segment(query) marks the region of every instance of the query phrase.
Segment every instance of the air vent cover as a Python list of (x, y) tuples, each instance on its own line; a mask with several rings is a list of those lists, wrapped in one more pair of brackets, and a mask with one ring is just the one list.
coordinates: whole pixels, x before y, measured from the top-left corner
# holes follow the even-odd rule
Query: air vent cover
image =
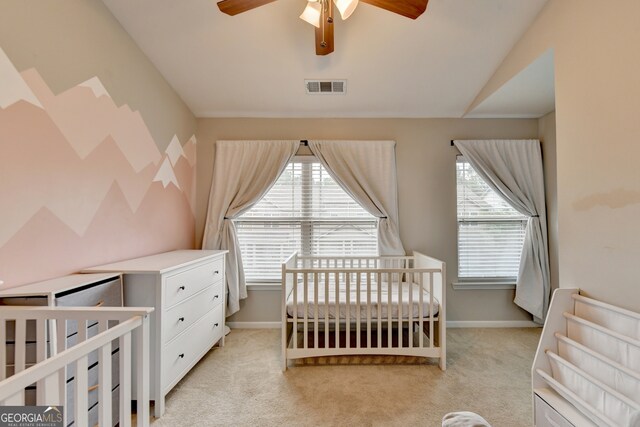
[(311, 80), (305, 79), (305, 89), (307, 94), (316, 95), (342, 94), (346, 94), (346, 87), (347, 81), (346, 79), (336, 80)]

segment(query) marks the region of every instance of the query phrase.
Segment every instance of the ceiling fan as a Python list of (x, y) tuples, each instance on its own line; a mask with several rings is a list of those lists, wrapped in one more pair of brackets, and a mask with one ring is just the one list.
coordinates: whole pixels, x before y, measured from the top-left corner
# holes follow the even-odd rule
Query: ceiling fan
[[(333, 4), (338, 8), (342, 19), (346, 19), (354, 12), (359, 0), (309, 0), (300, 18), (316, 27), (315, 34), (316, 55), (326, 55), (334, 51)], [(412, 19), (418, 18), (426, 9), (428, 0), (360, 0), (363, 2)], [(216, 3), (222, 12), (232, 16), (270, 3), (277, 0), (223, 0)]]

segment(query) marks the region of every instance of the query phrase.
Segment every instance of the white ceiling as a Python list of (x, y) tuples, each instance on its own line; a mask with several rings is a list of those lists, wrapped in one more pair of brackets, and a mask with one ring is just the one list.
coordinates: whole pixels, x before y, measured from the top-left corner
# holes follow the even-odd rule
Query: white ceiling
[[(361, 3), (348, 21), (335, 20), (335, 52), (325, 57), (315, 56), (313, 27), (298, 18), (305, 4), (305, 0), (280, 0), (234, 17), (227, 16), (219, 11), (214, 0), (103, 0), (114, 15), (197, 116), (202, 117), (461, 117), (504, 58), (548, 0), (430, 0), (426, 13), (414, 21), (369, 5)], [(304, 79), (332, 79), (348, 79), (347, 95), (314, 96), (305, 94)], [(520, 114), (536, 115), (533, 104), (530, 110)], [(497, 115), (509, 113), (493, 110), (485, 113)], [(517, 108), (527, 110), (526, 102)]]

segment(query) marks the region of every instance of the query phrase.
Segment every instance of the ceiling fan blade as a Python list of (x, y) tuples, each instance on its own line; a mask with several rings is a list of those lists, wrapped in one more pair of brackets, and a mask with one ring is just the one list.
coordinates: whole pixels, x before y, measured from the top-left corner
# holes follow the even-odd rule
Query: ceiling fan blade
[(322, 11), (321, 20), (321, 24), (319, 28), (315, 28), (316, 55), (326, 55), (332, 53), (334, 50), (334, 35), (333, 12), (333, 2), (329, 1), (327, 4), (327, 9)]
[(429, 0), (361, 0), (362, 2), (367, 3), (400, 15), (413, 19), (415, 19), (422, 15), (426, 9), (428, 1)]
[(222, 0), (217, 3), (219, 8), (222, 12), (232, 16), (264, 5), (272, 2), (277, 0)]

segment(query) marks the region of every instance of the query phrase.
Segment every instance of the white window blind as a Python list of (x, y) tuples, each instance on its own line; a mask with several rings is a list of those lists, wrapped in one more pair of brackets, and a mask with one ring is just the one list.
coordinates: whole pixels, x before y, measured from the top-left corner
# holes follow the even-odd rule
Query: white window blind
[(315, 157), (295, 157), (264, 198), (235, 221), (247, 282), (276, 281), (281, 280), (281, 262), (294, 251), (307, 255), (377, 255), (377, 219), (367, 212), (338, 186)]
[(527, 217), (522, 215), (510, 206), (486, 184), (463, 157), (459, 156), (457, 162), (457, 209), (458, 231), (458, 277), (462, 279), (469, 278), (492, 279), (513, 279), (517, 277), (527, 221)]

